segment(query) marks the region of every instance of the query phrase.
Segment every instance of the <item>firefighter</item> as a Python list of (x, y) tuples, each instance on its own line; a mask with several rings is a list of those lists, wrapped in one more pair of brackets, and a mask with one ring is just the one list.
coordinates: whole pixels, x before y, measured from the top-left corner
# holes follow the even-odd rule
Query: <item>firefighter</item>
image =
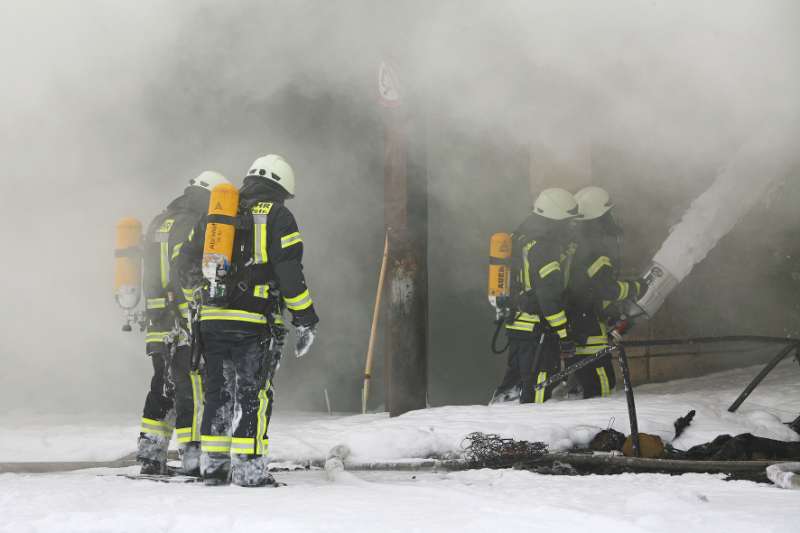
[[(613, 318), (613, 311), (619, 303), (640, 298), (647, 285), (641, 280), (619, 280), (621, 229), (614, 219), (612, 212), (613, 204), (608, 193), (602, 188), (591, 186), (582, 189), (574, 195), (578, 205), (579, 216), (577, 220), (574, 252), (568, 277), (568, 311), (573, 337), (576, 343), (576, 357), (566, 362), (570, 365), (583, 356), (591, 356), (608, 346), (608, 333), (607, 322)], [(578, 371), (576, 377), (582, 389), (584, 398), (610, 395), (615, 386), (615, 376), (610, 357), (606, 357), (601, 362), (590, 365)]]
[[(271, 154), (259, 158), (251, 165), (239, 193), (239, 205), (233, 251), (229, 271), (219, 282), (225, 286), (223, 300), (209, 300), (210, 290), (207, 284), (203, 285), (199, 317), (199, 328), (206, 364), (205, 404), (201, 430), (201, 475), (208, 486), (232, 483), (242, 486), (261, 486), (275, 483), (267, 470), (268, 430), (273, 402), (271, 377), (278, 359), (267, 347), (272, 336), (282, 336), (280, 314), (284, 307), (290, 311), (297, 339), (295, 356), (305, 355), (313, 342), (318, 318), (302, 271), (303, 241), (294, 217), (284, 203), (295, 194), (295, 177), (291, 166), (280, 156)], [(206, 220), (201, 220), (192, 236), (183, 247), (176, 262), (184, 287), (193, 288), (203, 284), (200, 269), (206, 230)]]
[(534, 392), (534, 384), (544, 382), (550, 374), (559, 370), (560, 365), (559, 354), (564, 358), (574, 357), (575, 348), (568, 331), (568, 320), (563, 299), (565, 286), (562, 266), (568, 241), (570, 220), (578, 216), (577, 202), (568, 191), (558, 188), (550, 188), (542, 191), (534, 202), (533, 210), (512, 236), (512, 295), (511, 310), (505, 327), (509, 342), (509, 365), (501, 387), (510, 388), (518, 375), (521, 384), (520, 403), (542, 403), (551, 397), (552, 388)]
[(137, 456), (143, 474), (166, 474), (166, 454), (175, 423), (185, 473), (196, 476), (199, 472), (199, 436), (197, 425), (202, 399), (198, 390), (195, 395), (189, 378), (190, 354), (186, 324), (188, 305), (183, 295), (172, 293), (170, 262), (178, 253), (197, 222), (207, 212), (211, 188), (227, 181), (220, 173), (206, 171), (190, 181), (183, 194), (171, 202), (151, 223), (145, 235), (144, 254), (144, 285), (147, 324), (146, 341), (146, 352), (152, 361), (153, 375), (143, 410)]

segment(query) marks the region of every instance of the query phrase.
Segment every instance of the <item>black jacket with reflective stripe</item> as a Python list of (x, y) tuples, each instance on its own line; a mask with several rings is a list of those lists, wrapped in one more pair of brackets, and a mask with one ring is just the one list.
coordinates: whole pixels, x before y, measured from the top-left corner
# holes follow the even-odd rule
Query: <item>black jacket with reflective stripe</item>
[[(295, 218), (289, 209), (266, 190), (251, 190), (249, 194), (243, 189), (240, 201), (230, 274), (225, 277), (229, 293), (227, 308), (266, 315), (276, 311), (281, 302), (274, 302), (267, 292), (267, 284), (275, 282), (283, 300), (305, 302), (302, 309), (292, 309), (294, 302), (288, 306), (293, 316), (293, 322), (297, 325), (312, 325), (318, 320), (308, 292), (302, 266), (303, 244)], [(202, 282), (201, 265), (207, 220), (205, 215), (196, 225), (191, 239), (182, 247), (174, 265), (179, 274), (180, 282), (184, 288), (198, 287)]]
[[(168, 331), (172, 329), (172, 320), (165, 311), (167, 292), (172, 287), (173, 273), (171, 267), (172, 257), (178, 252), (203, 213), (191, 209), (191, 205), (185, 197), (181, 196), (170, 203), (166, 209), (152, 220), (145, 234), (143, 256), (143, 289), (149, 322), (148, 331)], [(175, 295), (177, 305), (185, 301), (179, 290)]]
[(618, 230), (608, 221), (601, 219), (579, 222), (575, 250), (568, 276), (568, 288), (570, 307), (582, 311), (601, 310), (603, 301), (616, 301), (627, 297), (636, 298), (636, 291), (633, 283), (619, 280), (619, 255)]
[[(527, 313), (539, 315), (543, 323), (546, 318), (559, 315), (565, 311), (564, 298), (565, 283), (561, 266), (561, 260), (567, 227), (565, 223), (556, 222), (531, 213), (512, 235), (512, 255), (522, 254), (521, 261), (514, 261), (514, 274), (519, 279), (512, 285), (521, 295), (520, 310)], [(557, 324), (561, 321), (554, 321), (556, 330), (566, 328), (566, 324)]]

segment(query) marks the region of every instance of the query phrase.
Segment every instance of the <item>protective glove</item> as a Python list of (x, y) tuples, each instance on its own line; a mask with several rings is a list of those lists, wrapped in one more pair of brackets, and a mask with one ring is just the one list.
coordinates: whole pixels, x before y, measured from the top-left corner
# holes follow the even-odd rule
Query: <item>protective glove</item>
[(566, 360), (576, 356), (576, 348), (575, 344), (572, 340), (568, 339), (560, 339), (559, 344), (560, 358)]
[(299, 358), (305, 355), (309, 350), (315, 339), (316, 333), (316, 324), (311, 324), (313, 325), (301, 326), (296, 327), (295, 331), (296, 335), (295, 356)]

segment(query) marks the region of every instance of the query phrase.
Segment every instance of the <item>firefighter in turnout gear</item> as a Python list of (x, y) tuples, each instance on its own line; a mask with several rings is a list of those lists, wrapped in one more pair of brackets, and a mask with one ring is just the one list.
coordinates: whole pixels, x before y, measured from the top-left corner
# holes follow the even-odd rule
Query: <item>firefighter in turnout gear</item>
[(534, 391), (534, 387), (560, 368), (559, 354), (574, 355), (574, 346), (568, 333), (568, 320), (563, 299), (565, 285), (562, 266), (570, 221), (578, 215), (577, 204), (571, 194), (564, 189), (553, 188), (543, 190), (536, 199), (533, 210), (512, 236), (512, 269), (511, 299), (505, 327), (509, 342), (508, 369), (495, 397), (521, 382), (520, 403), (542, 403), (549, 398), (552, 390)]
[(280, 315), (285, 307), (290, 311), (297, 338), (295, 354), (299, 357), (305, 354), (313, 341), (318, 318), (302, 271), (303, 242), (293, 215), (283, 202), (295, 196), (294, 174), (290, 165), (280, 156), (269, 155), (259, 158), (251, 165), (240, 190), (233, 249), (228, 272), (216, 282), (223, 286), (223, 297), (210, 299), (212, 290), (200, 273), (207, 228), (212, 226), (211, 214), (199, 222), (191, 239), (183, 247), (175, 264), (185, 288), (202, 287), (202, 303), (199, 310), (199, 329), (206, 365), (205, 405), (201, 430), (201, 474), (208, 485), (232, 483), (243, 486), (262, 486), (275, 482), (267, 471), (268, 429), (273, 404), (272, 383), (280, 353), (269, 348), (274, 341), (283, 341), (283, 325)]
[(195, 390), (198, 384), (189, 382), (190, 358), (187, 325), (188, 304), (183, 295), (172, 292), (170, 262), (177, 255), (199, 219), (206, 213), (211, 189), (218, 184), (228, 181), (217, 172), (206, 171), (190, 181), (183, 194), (174, 200), (151, 223), (145, 235), (144, 254), (144, 288), (147, 325), (146, 340), (146, 352), (151, 358), (154, 372), (143, 410), (137, 458), (142, 463), (141, 474), (161, 474), (166, 472), (166, 453), (175, 423), (185, 473), (199, 474), (199, 420), (202, 402), (202, 392)]
[[(640, 299), (647, 285), (642, 281), (619, 280), (621, 230), (612, 215), (613, 204), (607, 192), (599, 187), (590, 186), (581, 190), (574, 196), (578, 204), (579, 215), (576, 227), (575, 249), (568, 277), (568, 296), (569, 318), (576, 347), (576, 358), (569, 360), (568, 365), (576, 362), (580, 357), (593, 355), (608, 346), (608, 329), (606, 325), (618, 303)], [(585, 398), (610, 395), (615, 386), (615, 377), (610, 358), (606, 358), (601, 362), (588, 366), (575, 373)]]

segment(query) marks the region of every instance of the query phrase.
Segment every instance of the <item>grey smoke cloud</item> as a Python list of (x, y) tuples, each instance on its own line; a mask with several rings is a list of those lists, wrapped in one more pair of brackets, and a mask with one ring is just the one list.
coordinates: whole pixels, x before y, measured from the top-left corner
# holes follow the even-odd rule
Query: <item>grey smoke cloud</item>
[(607, 2), (440, 2), (305, 1), (151, 2), (5, 2), (0, 8), (0, 52), (6, 83), (0, 84), (0, 159), (4, 162), (3, 228), (20, 228), (6, 237), (16, 259), (5, 261), (1, 321), (3, 334), (0, 400), (11, 409), (139, 409), (149, 373), (140, 336), (119, 333), (119, 315), (111, 299), (111, 248), (114, 220), (132, 213), (147, 222), (197, 173), (211, 167), (238, 181), (255, 156), (271, 150), (289, 158), (298, 173), (299, 197), (292, 204), (307, 242), (307, 273), (323, 318), (319, 343), (309, 358), (284, 363), (280, 400), (299, 408), (322, 407), (322, 388), (328, 388), (335, 407), (354, 409), (382, 245), (382, 129), (376, 91), (377, 64), (384, 56), (393, 58), (410, 103), (427, 126), (431, 205), (432, 401), (482, 401), (491, 385), (484, 377), (502, 364), (486, 356), (490, 315), (484, 293), (487, 238), (495, 230), (512, 228), (528, 209), (528, 150), (533, 144), (569, 158), (575, 145), (599, 146), (617, 158), (594, 160), (598, 180), (621, 199), (620, 215), (631, 223), (630, 240), (640, 244), (629, 268), (642, 268), (683, 211), (752, 132), (778, 117), (796, 116), (800, 84), (796, 2), (681, 2), (622, 0)]

